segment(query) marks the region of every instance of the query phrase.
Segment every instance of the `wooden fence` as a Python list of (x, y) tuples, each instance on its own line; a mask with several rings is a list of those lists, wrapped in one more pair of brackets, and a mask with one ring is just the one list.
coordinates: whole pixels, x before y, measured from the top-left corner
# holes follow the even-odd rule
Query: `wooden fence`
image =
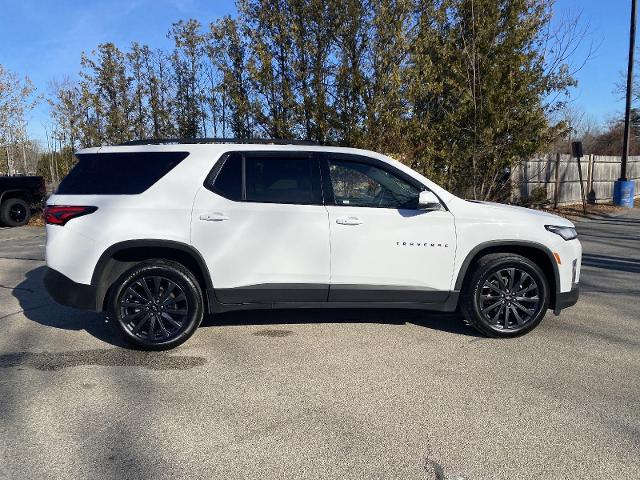
[[(523, 162), (515, 168), (511, 176), (514, 187), (514, 196), (521, 199), (531, 196), (533, 190), (538, 187), (546, 188), (547, 197), (551, 203), (564, 204), (581, 203), (581, 192), (577, 159), (565, 154), (550, 154)], [(612, 202), (614, 182), (620, 177), (621, 156), (608, 156), (588, 155), (581, 158), (581, 162), (584, 190), (588, 201), (592, 203)], [(627, 162), (627, 179), (634, 180), (636, 198), (640, 196), (640, 156), (630, 156)]]

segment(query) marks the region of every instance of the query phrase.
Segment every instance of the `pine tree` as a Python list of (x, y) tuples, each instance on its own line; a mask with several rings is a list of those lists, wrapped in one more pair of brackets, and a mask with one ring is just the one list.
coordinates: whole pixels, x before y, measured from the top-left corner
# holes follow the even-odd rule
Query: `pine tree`
[(101, 141), (112, 144), (130, 140), (135, 136), (132, 130), (133, 104), (130, 93), (131, 79), (127, 74), (125, 54), (112, 43), (104, 43), (99, 45), (97, 51), (92, 52), (92, 56), (82, 55), (81, 64), (83, 68), (81, 75), (84, 81), (82, 90), (87, 111), (93, 110), (95, 117), (95, 132)]
[(176, 136), (175, 122), (172, 116), (171, 105), (171, 95), (172, 91), (170, 87), (171, 72), (170, 61), (165, 53), (160, 50), (153, 51), (145, 46), (142, 51), (142, 57), (144, 65), (144, 78), (147, 85), (147, 91), (149, 96), (148, 107), (150, 111), (151, 123), (151, 133), (154, 138), (171, 138)]
[(372, 149), (397, 152), (402, 150), (401, 140), (403, 136), (405, 113), (403, 83), (407, 57), (406, 34), (411, 11), (409, 0), (371, 0), (371, 25), (369, 47), (366, 55), (365, 126), (368, 146)]
[(296, 101), (294, 90), (295, 74), (292, 67), (293, 53), (293, 41), (290, 26), (291, 11), (288, 0), (239, 0), (238, 7), (243, 23), (243, 34), (247, 36), (248, 52), (247, 68), (250, 80), (252, 94), (251, 101), (251, 110), (258, 134), (273, 138), (294, 138), (299, 134)]
[(436, 177), (454, 192), (475, 198), (502, 198), (508, 195), (509, 183), (500, 182), (509, 167), (543, 149), (557, 133), (559, 126), (549, 124), (546, 98), (553, 93), (566, 91), (574, 82), (563, 65), (549, 66), (545, 53), (546, 32), (550, 19), (550, 3), (545, 0), (446, 0), (439, 2), (419, 1), (417, 12), (417, 35), (413, 38), (410, 59), (409, 103), (413, 114), (412, 131), (414, 149), (423, 156), (418, 162), (427, 173), (436, 172)]
[[(460, 195), (483, 199), (500, 199), (509, 196), (509, 183), (502, 181), (510, 168), (546, 147), (565, 128), (562, 122), (551, 120), (573, 81), (562, 53), (567, 50), (549, 31), (552, 0), (239, 0), (237, 18), (226, 17), (210, 25), (204, 34), (197, 19), (174, 23), (168, 34), (175, 44), (171, 52), (153, 51), (146, 46), (134, 43), (126, 54), (111, 43), (101, 44), (91, 56), (83, 55), (80, 83), (57, 94), (54, 111), (59, 133), (71, 146), (91, 146), (144, 137), (199, 137), (210, 133), (243, 137), (300, 138), (374, 149), (390, 154)], [(14, 139), (19, 129), (4, 129)], [(61, 118), (69, 112), (72, 125)]]
[(178, 136), (185, 138), (193, 138), (201, 136), (206, 122), (205, 111), (203, 104), (202, 79), (203, 70), (202, 65), (204, 46), (204, 38), (201, 32), (201, 25), (197, 20), (191, 19), (187, 21), (181, 21), (174, 23), (168, 36), (173, 39), (175, 44), (173, 53), (171, 57), (175, 86), (175, 95), (173, 101), (175, 120)]
[(148, 55), (149, 49), (147, 46), (142, 46), (135, 41), (126, 55), (127, 65), (127, 69), (131, 76), (131, 97), (132, 115), (130, 127), (136, 138), (141, 139), (145, 138), (149, 136), (149, 121), (148, 100), (150, 95), (148, 82), (145, 81), (145, 72), (144, 57)]
[(358, 0), (345, 0), (338, 12), (336, 35), (336, 55), (337, 61), (334, 74), (335, 87), (334, 91), (335, 99), (333, 103), (336, 114), (334, 128), (337, 141), (348, 146), (364, 147), (365, 143), (362, 128), (366, 118), (365, 103), (366, 82), (364, 61), (365, 53), (369, 47), (369, 3)]
[(236, 21), (227, 16), (217, 22), (210, 25), (210, 32), (208, 50), (209, 57), (213, 65), (221, 74), (221, 81), (216, 87), (220, 96), (221, 120), (223, 135), (227, 135), (227, 129), (231, 131), (233, 136), (240, 138), (249, 138), (253, 135), (252, 131), (251, 108), (249, 94), (250, 90), (249, 81), (247, 77), (247, 50), (246, 43), (240, 32)]

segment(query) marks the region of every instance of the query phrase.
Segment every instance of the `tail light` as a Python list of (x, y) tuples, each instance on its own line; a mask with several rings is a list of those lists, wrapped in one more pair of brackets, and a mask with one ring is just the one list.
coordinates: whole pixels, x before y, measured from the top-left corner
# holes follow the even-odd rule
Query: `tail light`
[(62, 206), (55, 205), (51, 206), (47, 206), (44, 211), (45, 222), (48, 224), (57, 225), (65, 225), (69, 220), (95, 212), (98, 208), (94, 206)]

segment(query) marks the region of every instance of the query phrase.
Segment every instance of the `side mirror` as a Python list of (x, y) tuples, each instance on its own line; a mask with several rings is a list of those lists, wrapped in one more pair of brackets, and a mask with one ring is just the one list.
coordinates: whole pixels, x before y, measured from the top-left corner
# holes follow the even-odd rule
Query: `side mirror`
[(441, 210), (441, 204), (437, 196), (433, 192), (426, 190), (420, 192), (418, 200), (418, 208), (422, 210), (432, 211), (433, 210)]

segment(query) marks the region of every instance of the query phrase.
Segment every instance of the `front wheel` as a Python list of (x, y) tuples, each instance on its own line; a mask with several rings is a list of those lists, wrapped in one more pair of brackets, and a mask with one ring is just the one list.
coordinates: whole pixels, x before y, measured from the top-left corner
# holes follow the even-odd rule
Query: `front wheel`
[(151, 350), (164, 350), (176, 347), (186, 341), (194, 332), (201, 323), (203, 316), (203, 297), (197, 281), (191, 272), (178, 263), (159, 259), (142, 262), (123, 274), (111, 289), (109, 300), (109, 315), (127, 341), (140, 348)]
[(529, 259), (515, 254), (490, 254), (483, 257), (475, 264), (475, 268), (464, 285), (461, 294), (461, 308), (468, 322), (487, 337), (515, 337), (529, 332), (541, 322), (547, 310), (550, 298), (548, 281), (540, 268)]

